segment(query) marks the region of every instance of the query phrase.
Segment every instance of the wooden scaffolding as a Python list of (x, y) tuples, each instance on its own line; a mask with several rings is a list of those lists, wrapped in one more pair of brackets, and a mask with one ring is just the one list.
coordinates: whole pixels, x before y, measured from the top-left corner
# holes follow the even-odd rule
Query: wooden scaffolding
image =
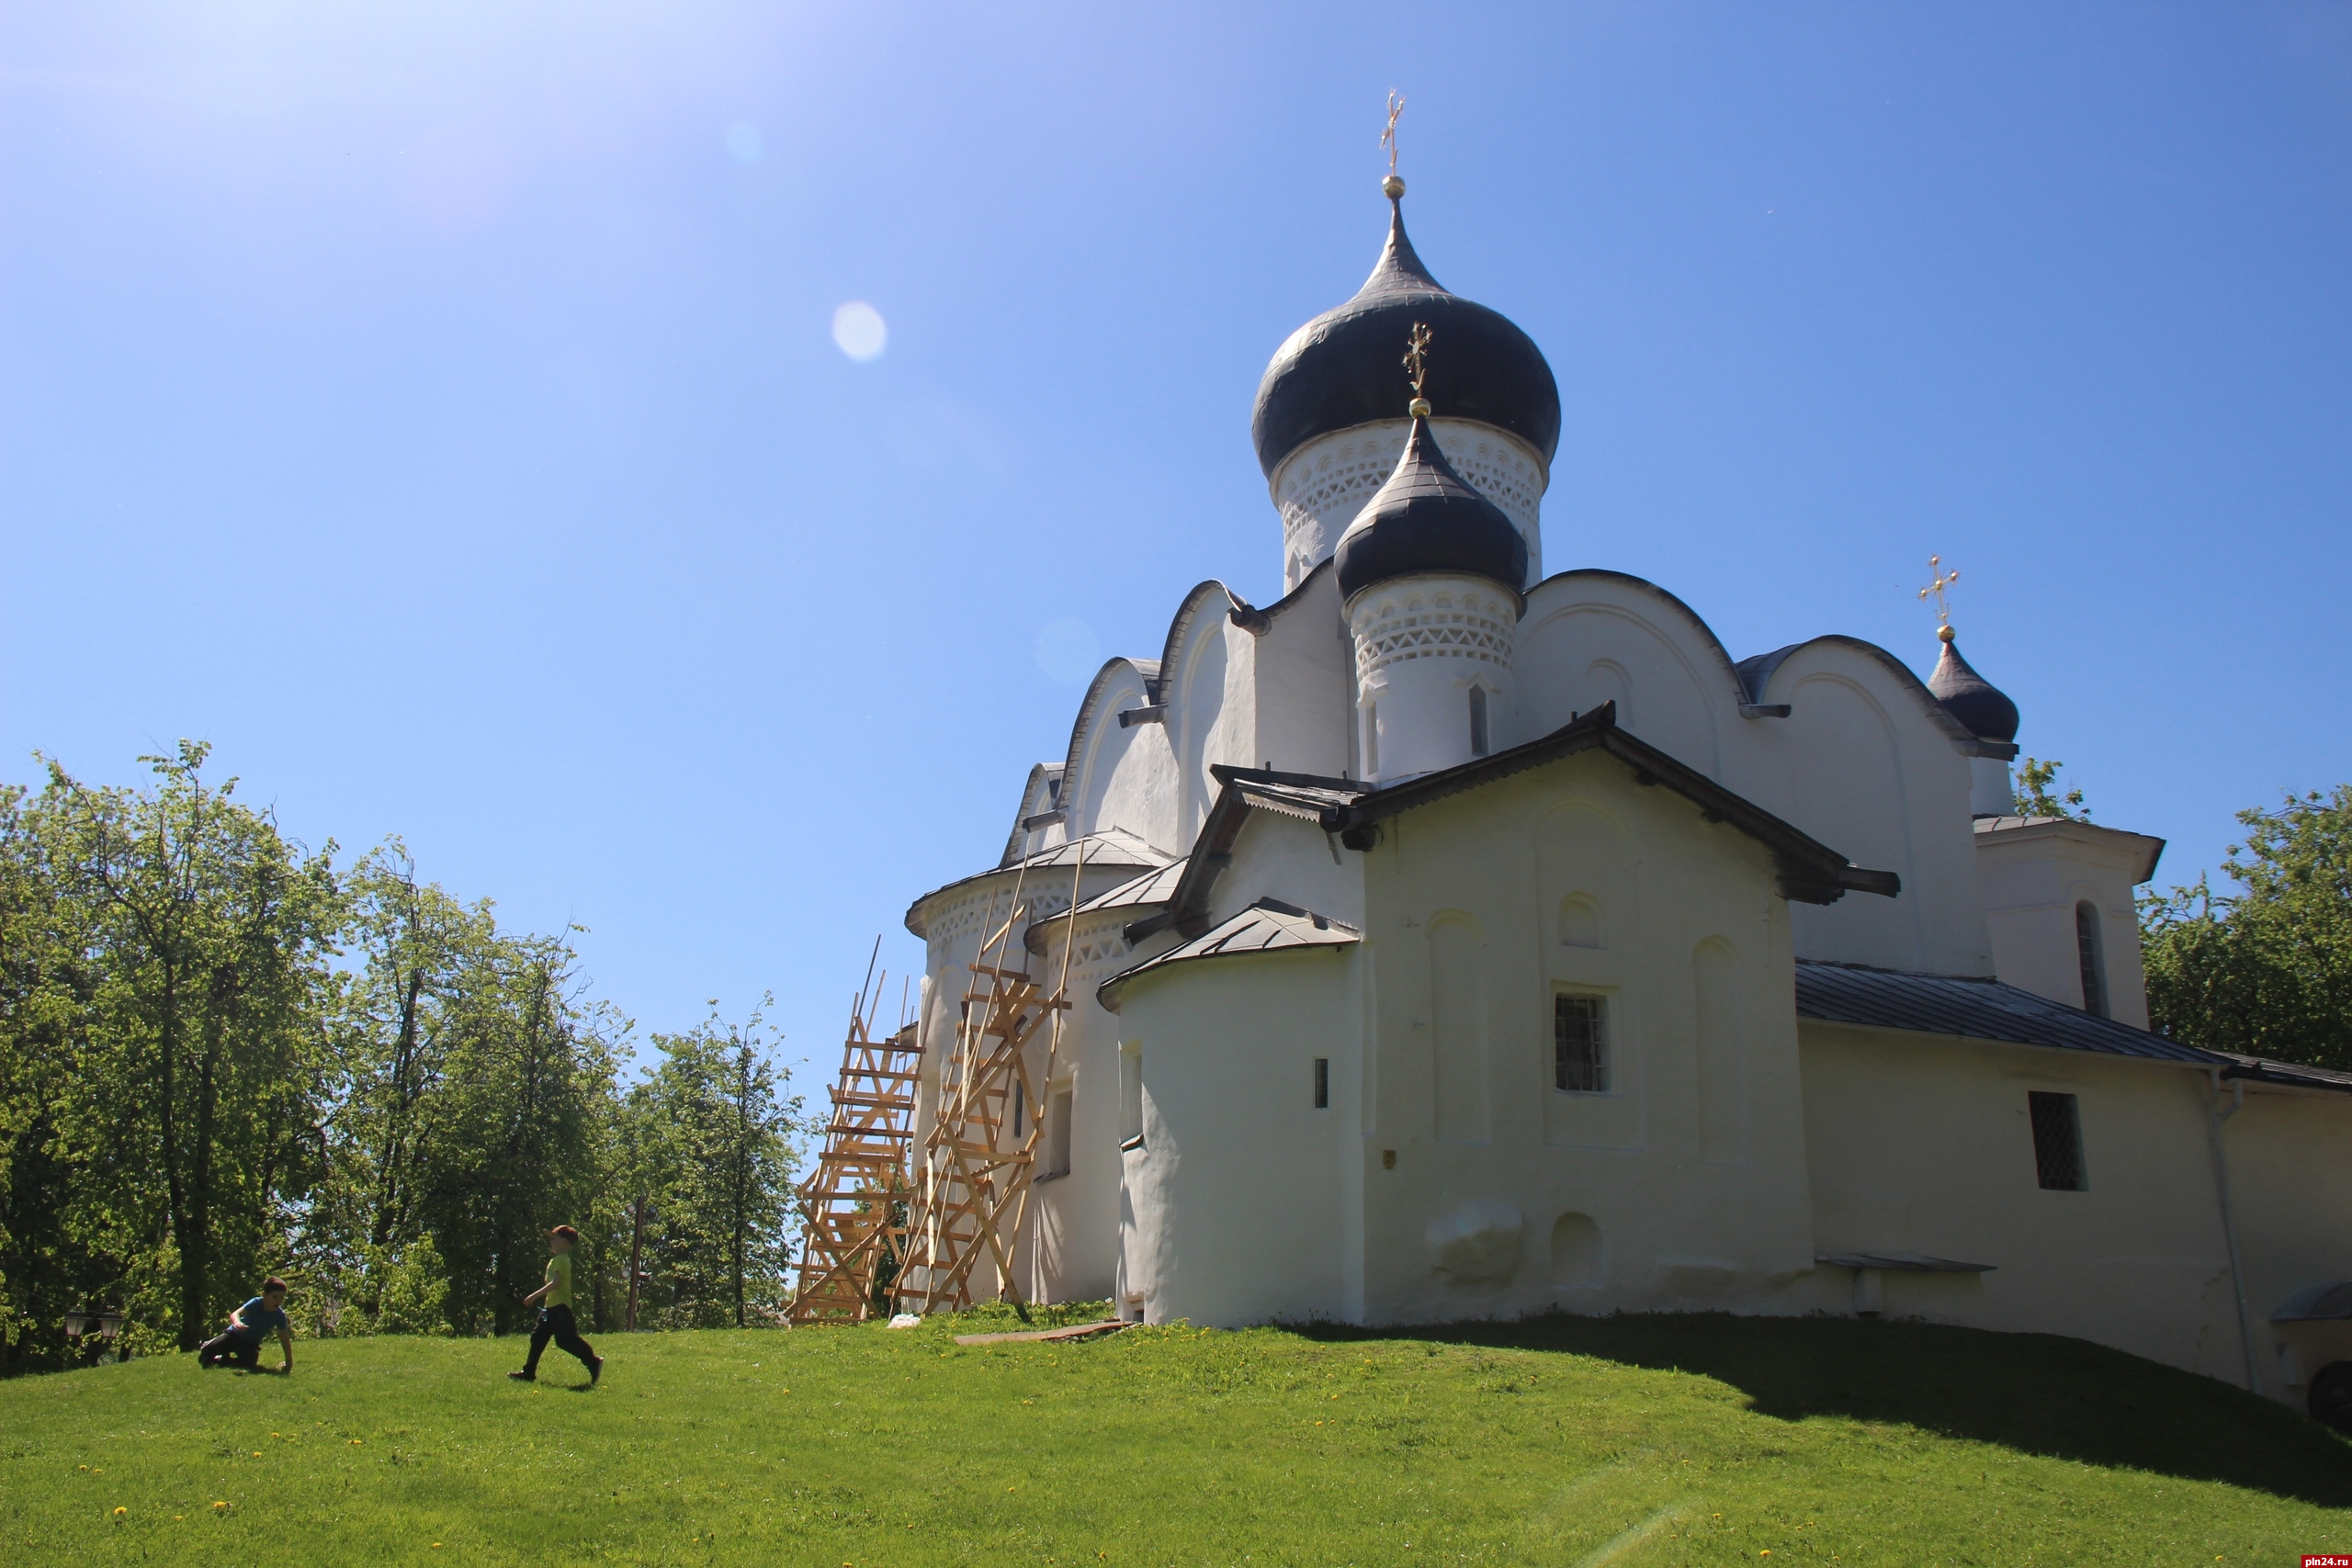
[(824, 1146), (816, 1168), (797, 1191), (805, 1223), (797, 1290), (786, 1314), (791, 1325), (862, 1322), (875, 1314), (884, 1267), (902, 1265), (906, 1250), (909, 1157), (922, 1051), (911, 1023), (881, 1041), (872, 1036), (872, 1007), (854, 1004), (840, 1079), (831, 1090), (831, 1111)]
[[(919, 1314), (962, 1309), (976, 1301), (975, 1278), (984, 1262), (992, 1269), (999, 1299), (1023, 1300), (1015, 1267), (1030, 1215), (1030, 1196), (1045, 1112), (1042, 1093), (1052, 1082), (1059, 1048), (1070, 944), (1065, 940), (1061, 984), (1049, 997), (1024, 970), (1008, 966), (1005, 953), (1033, 912), (1021, 900), (1022, 877), (1016, 877), (1010, 914), (995, 927), (993, 900), (959, 1012), (953, 1046), (941, 1056), (935, 1111), (917, 1169), (905, 1267), (899, 1273), (896, 1294), (900, 1310)], [(1033, 1075), (1028, 1046), (1050, 1021), (1042, 1074)], [(1074, 868), (1069, 908), (1076, 908), (1084, 863), (1082, 844)]]

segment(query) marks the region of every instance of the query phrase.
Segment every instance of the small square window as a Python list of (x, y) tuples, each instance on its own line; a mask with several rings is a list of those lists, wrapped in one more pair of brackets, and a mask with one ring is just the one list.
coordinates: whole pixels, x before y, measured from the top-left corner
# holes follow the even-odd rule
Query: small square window
[(2077, 1100), (2075, 1094), (2034, 1091), (2028, 1093), (2040, 1188), (2054, 1190), (2086, 1190), (2086, 1185)]
[(1313, 1105), (1315, 1109), (1328, 1109), (1329, 1105), (1329, 1064), (1328, 1058), (1315, 1058), (1313, 1064)]
[(1555, 995), (1555, 1085), (1559, 1091), (1582, 1093), (1607, 1093), (1611, 1087), (1605, 999), (1593, 995)]

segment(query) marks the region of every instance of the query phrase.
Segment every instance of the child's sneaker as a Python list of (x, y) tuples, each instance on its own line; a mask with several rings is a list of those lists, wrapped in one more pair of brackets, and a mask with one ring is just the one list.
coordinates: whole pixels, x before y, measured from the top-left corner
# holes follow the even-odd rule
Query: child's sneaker
[(524, 1382), (536, 1382), (536, 1373), (526, 1371), (515, 1371), (506, 1374), (510, 1380)]

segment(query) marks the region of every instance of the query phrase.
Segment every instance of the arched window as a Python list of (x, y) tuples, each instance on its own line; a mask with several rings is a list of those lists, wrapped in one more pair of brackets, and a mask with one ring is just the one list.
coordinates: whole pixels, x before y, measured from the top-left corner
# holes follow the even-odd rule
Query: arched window
[(1488, 694), (1483, 685), (1473, 685), (1469, 691), (1471, 750), (1474, 756), (1482, 757), (1489, 754)]
[(2104, 1017), (2109, 1015), (2108, 997), (2103, 967), (2099, 926), (2100, 915), (2096, 906), (2087, 900), (2077, 903), (2075, 912), (2080, 976), (2084, 1010), (2095, 1015)]

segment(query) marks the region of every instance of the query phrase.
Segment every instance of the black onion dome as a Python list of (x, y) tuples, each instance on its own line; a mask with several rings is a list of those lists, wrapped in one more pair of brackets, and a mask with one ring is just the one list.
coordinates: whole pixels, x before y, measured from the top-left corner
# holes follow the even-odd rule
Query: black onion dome
[(1406, 235), (1399, 203), (1394, 202), (1387, 243), (1369, 278), (1352, 299), (1298, 328), (1279, 349), (1264, 373), (1253, 413), (1252, 434), (1263, 472), (1270, 478), (1282, 460), (1309, 439), (1394, 416), (1402, 377), (1398, 363), (1412, 323), (1423, 322), (1433, 333), (1425, 389), (1429, 399), (1450, 416), (1495, 425), (1525, 440), (1549, 463), (1556, 449), (1562, 416), (1557, 388), (1549, 366), (1531, 338), (1501, 313), (1448, 292), (1429, 274)]
[(1979, 739), (2005, 743), (2013, 741), (2019, 726), (2019, 711), (2013, 701), (1973, 671), (1957, 650), (1956, 640), (1948, 637), (1928, 686), (1945, 710)]
[(1362, 590), (1396, 578), (1419, 573), (1460, 573), (1487, 577), (1518, 594), (1525, 581), (1528, 558), (1525, 538), (1504, 513), (1455, 474), (1430, 434), (1426, 417), (1416, 417), (1398, 465), (1344, 532), (1335, 553), (1339, 586), (1344, 603)]

